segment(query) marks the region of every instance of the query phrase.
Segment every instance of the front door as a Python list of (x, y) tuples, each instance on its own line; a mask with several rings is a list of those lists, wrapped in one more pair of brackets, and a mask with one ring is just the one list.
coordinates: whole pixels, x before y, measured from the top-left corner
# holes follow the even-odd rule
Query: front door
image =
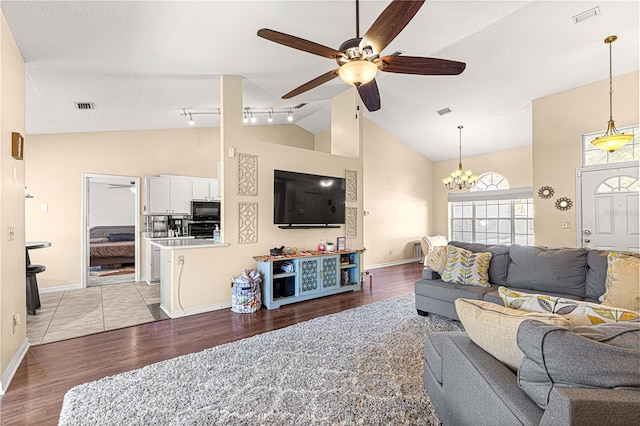
[(640, 188), (638, 163), (631, 164), (618, 164), (590, 169), (578, 169), (578, 186), (581, 192), (581, 220), (582, 224), (578, 240), (582, 247), (607, 250), (620, 250), (640, 252)]

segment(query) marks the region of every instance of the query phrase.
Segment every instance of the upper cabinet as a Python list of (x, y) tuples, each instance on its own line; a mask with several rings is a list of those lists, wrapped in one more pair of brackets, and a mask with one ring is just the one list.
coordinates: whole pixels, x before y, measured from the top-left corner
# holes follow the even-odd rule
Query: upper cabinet
[(149, 215), (190, 215), (190, 200), (205, 201), (219, 201), (220, 197), (218, 179), (201, 178), (181, 176), (174, 176), (165, 175), (161, 176), (151, 176), (145, 178), (145, 197), (144, 214)]
[(191, 181), (191, 199), (199, 201), (219, 201), (220, 197), (218, 187), (218, 180), (216, 179), (193, 178)]

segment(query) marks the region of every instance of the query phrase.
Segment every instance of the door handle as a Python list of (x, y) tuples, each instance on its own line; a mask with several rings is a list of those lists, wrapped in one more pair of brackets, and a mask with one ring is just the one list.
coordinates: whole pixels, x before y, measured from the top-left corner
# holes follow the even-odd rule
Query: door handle
[(588, 229), (584, 229), (583, 234), (587, 236), (591, 235), (591, 231)]
[(590, 239), (589, 238), (585, 238), (584, 241), (584, 243), (590, 243)]

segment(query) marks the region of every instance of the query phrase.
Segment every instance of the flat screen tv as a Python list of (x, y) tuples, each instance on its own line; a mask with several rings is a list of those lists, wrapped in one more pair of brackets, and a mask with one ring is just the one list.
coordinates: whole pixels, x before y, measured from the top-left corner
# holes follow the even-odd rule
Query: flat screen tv
[(274, 224), (283, 225), (316, 225), (345, 224), (345, 179), (343, 178), (315, 175), (274, 169)]

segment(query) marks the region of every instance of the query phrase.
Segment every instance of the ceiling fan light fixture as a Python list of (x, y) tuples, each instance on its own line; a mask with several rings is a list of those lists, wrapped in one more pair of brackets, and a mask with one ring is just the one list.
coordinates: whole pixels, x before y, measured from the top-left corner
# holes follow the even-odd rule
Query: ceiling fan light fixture
[(625, 145), (633, 139), (634, 135), (621, 133), (616, 129), (612, 115), (612, 97), (613, 93), (612, 78), (612, 43), (617, 40), (617, 36), (613, 35), (606, 38), (604, 42), (609, 45), (609, 105), (610, 117), (607, 129), (604, 135), (591, 141), (592, 145), (598, 148), (609, 152), (613, 152)]
[(378, 70), (378, 68), (376, 64), (367, 60), (354, 60), (344, 64), (339, 68), (338, 73), (340, 77), (345, 83), (356, 86), (368, 83), (374, 79)]

